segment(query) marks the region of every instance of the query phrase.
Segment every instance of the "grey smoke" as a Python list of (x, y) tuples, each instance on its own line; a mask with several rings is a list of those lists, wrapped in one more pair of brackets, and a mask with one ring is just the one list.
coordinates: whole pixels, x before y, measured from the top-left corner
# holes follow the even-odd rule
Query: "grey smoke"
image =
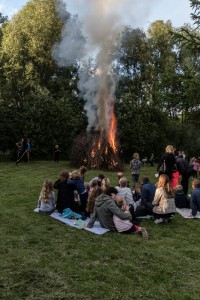
[[(113, 102), (115, 91), (115, 81), (112, 72), (112, 63), (113, 65), (112, 53), (113, 47), (115, 47), (119, 37), (127, 20), (134, 20), (137, 27), (145, 17), (150, 6), (154, 0), (90, 0), (82, 0), (77, 2), (80, 5), (80, 17), (69, 15), (62, 31), (61, 41), (53, 48), (53, 54), (59, 66), (68, 66), (78, 61), (82, 64), (93, 52), (96, 66), (96, 71), (89, 76), (90, 70), (81, 71), (79, 75), (79, 80), (78, 87), (80, 94), (86, 101), (85, 107), (88, 119), (88, 130), (94, 128), (98, 129), (102, 133), (108, 134), (110, 125), (110, 118), (113, 107)], [(58, 9), (60, 15), (63, 15), (63, 6), (60, 1)], [(82, 4), (85, 9), (81, 9)]]

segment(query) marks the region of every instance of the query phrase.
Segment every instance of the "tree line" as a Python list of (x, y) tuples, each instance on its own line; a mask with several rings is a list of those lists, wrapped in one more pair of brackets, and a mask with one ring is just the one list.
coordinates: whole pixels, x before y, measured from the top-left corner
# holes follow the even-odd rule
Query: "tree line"
[[(125, 27), (120, 37), (120, 41), (113, 52), (115, 64), (113, 70), (118, 82), (117, 86), (115, 104), (115, 111), (118, 123), (118, 139), (128, 158), (135, 150), (143, 156), (149, 157), (152, 152), (158, 157), (167, 144), (172, 144), (178, 149), (184, 149), (188, 155), (200, 155), (200, 66), (199, 62), (200, 54), (199, 16), (200, 6), (200, 1), (190, 1), (194, 12), (191, 17), (194, 25), (184, 25), (180, 28), (174, 28), (170, 21), (164, 22), (159, 20), (152, 23), (146, 32), (140, 28)], [(58, 67), (52, 56), (52, 47), (60, 38), (63, 22), (59, 17), (56, 9), (58, 0), (31, 0), (16, 14), (10, 20), (0, 12), (0, 151), (12, 153), (16, 141), (23, 136), (31, 139), (33, 152), (37, 157), (43, 157), (47, 158), (53, 154), (53, 146), (58, 143), (63, 150), (64, 158), (68, 159), (73, 141), (77, 135), (86, 130), (87, 126), (87, 120), (84, 108), (84, 100), (80, 97), (77, 87), (79, 66), (78, 62), (69, 67)]]

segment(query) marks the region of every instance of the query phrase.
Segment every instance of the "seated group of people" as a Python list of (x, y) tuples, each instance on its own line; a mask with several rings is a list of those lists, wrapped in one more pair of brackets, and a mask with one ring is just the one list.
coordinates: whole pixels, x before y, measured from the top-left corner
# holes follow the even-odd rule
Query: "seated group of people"
[[(152, 184), (147, 176), (142, 177), (141, 189), (132, 192), (129, 186), (128, 180), (124, 177), (123, 173), (118, 173), (118, 186), (112, 187), (108, 178), (104, 178), (103, 174), (99, 174), (99, 176), (94, 178), (88, 183), (84, 182), (84, 176), (86, 169), (84, 166), (79, 169), (70, 173), (64, 169), (61, 173), (58, 180), (54, 183), (49, 179), (45, 180), (40, 193), (38, 204), (39, 212), (47, 214), (53, 213), (55, 209), (62, 213), (64, 209), (69, 208), (73, 211), (80, 214), (83, 220), (90, 216), (90, 220), (87, 226), (91, 228), (96, 220), (98, 219), (102, 227), (106, 228), (112, 231), (116, 231), (127, 234), (132, 232), (141, 233), (145, 239), (149, 238), (145, 228), (138, 226), (142, 220), (139, 217), (150, 215), (156, 224), (164, 222), (169, 222), (176, 211), (176, 207), (188, 207), (188, 202), (187, 198), (183, 192), (181, 186), (177, 186), (175, 193), (172, 188), (169, 177), (165, 174), (161, 174), (156, 185)], [(193, 191), (191, 195), (191, 207), (192, 211), (191, 216), (193, 218), (200, 209), (200, 180), (194, 179), (192, 185)], [(54, 189), (58, 191), (56, 200)]]

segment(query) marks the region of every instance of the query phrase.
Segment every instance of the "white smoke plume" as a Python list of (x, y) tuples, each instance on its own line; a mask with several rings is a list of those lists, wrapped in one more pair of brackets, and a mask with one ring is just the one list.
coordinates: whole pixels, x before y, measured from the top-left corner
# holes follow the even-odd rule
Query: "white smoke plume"
[[(113, 102), (115, 90), (115, 81), (112, 72), (112, 52), (113, 48), (116, 44), (123, 27), (130, 24), (135, 27), (141, 26), (147, 15), (148, 10), (152, 5), (153, 0), (75, 0), (70, 0), (75, 2), (79, 11), (79, 17), (70, 16), (63, 29), (62, 34), (62, 38), (59, 44), (54, 47), (53, 53), (56, 60), (60, 66), (68, 66), (77, 61), (83, 61), (93, 53), (97, 70), (92, 76), (88, 76), (88, 72), (80, 72), (78, 87), (82, 96), (86, 100), (85, 108), (87, 112), (88, 120), (88, 131), (92, 128), (98, 129), (102, 133), (108, 135), (113, 106)], [(63, 5), (57, 8), (63, 16)]]

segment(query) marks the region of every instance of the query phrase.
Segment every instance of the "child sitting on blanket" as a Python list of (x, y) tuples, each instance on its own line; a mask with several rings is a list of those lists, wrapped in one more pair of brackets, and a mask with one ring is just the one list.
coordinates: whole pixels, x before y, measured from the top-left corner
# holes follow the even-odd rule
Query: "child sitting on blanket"
[(43, 184), (40, 194), (38, 202), (38, 204), (37, 208), (39, 208), (39, 213), (43, 213), (47, 215), (49, 215), (53, 213), (54, 212), (55, 200), (55, 194), (53, 190), (53, 183), (51, 179), (46, 179)]
[(174, 190), (175, 196), (175, 204), (177, 208), (187, 208), (189, 204), (189, 201), (183, 190), (183, 189), (182, 185), (177, 185)]
[[(113, 215), (113, 221), (118, 232), (124, 234), (138, 233), (142, 233), (143, 238), (146, 240), (148, 239), (148, 234), (145, 228), (135, 225), (129, 220), (123, 220), (118, 217), (115, 215)], [(124, 212), (128, 212), (129, 210), (129, 206), (125, 206), (125, 202), (123, 197), (121, 196), (116, 196), (116, 203)]]

